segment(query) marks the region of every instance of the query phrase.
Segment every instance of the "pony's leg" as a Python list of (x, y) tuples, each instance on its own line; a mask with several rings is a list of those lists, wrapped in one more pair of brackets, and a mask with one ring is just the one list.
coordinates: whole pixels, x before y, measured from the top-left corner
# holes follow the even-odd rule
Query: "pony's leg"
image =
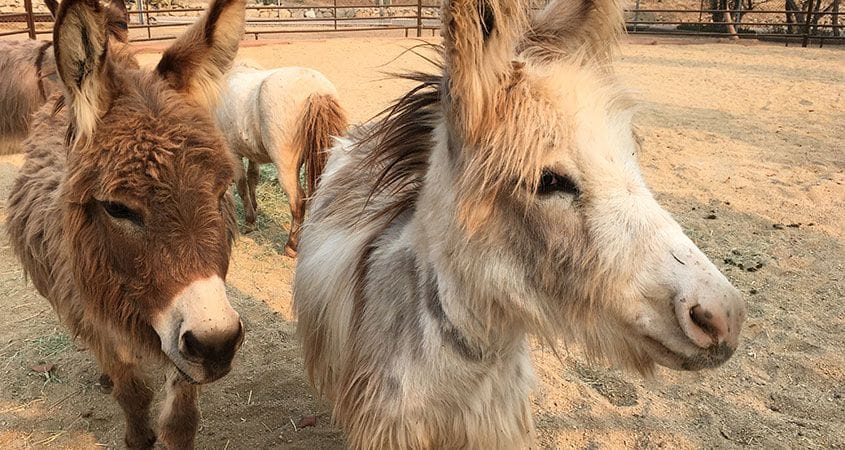
[(296, 257), (300, 230), (303, 222), (305, 205), (304, 206), (305, 195), (299, 180), (299, 174), (297, 164), (291, 160), (289, 164), (281, 165), (277, 165), (279, 173), (279, 181), (281, 186), (288, 196), (292, 219), (290, 232), (285, 247), (285, 254), (291, 257)]
[(236, 184), (238, 193), (242, 201), (245, 217), (245, 232), (250, 232), (254, 227), (256, 219), (256, 214), (253, 200), (250, 195), (255, 193), (249, 189), (248, 180), (248, 174), (244, 174), (244, 169), (242, 163), (236, 169)]
[(253, 214), (258, 211), (257, 199), (256, 192), (256, 188), (259, 178), (259, 174), (260, 164), (252, 160), (248, 160), (247, 179), (247, 185), (249, 190), (249, 194), (251, 202), (252, 202)]
[(125, 438), (125, 444), (130, 449), (151, 449), (156, 441), (156, 436), (150, 425), (149, 410), (154, 394), (147, 384), (145, 379), (139, 375), (137, 368), (132, 365), (122, 363), (115, 357), (109, 362), (108, 375), (113, 383), (112, 394), (124, 411), (126, 427)]
[(196, 404), (197, 398), (197, 387), (188, 381), (180, 374), (174, 370), (167, 375), (166, 396), (161, 412), (159, 423), (159, 433), (160, 439), (168, 449), (190, 449), (194, 447), (194, 441), (200, 418), (199, 411)]

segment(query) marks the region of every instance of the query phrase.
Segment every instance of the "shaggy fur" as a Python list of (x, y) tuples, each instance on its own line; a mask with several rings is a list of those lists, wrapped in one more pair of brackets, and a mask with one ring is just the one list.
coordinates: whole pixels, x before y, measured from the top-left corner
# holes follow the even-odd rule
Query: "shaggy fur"
[(55, 76), (55, 68), (51, 57), (44, 58), (51, 50), (51, 42), (29, 41), (0, 41), (0, 155), (18, 152), (19, 143), (28, 135), (30, 118), (35, 111), (46, 101), (49, 94), (56, 91)]
[[(333, 138), (345, 132), (347, 125), (345, 113), (339, 103), (336, 89), (322, 74), (310, 69), (295, 67), (263, 70), (252, 63), (241, 62), (227, 75), (228, 88), (223, 95), (225, 99), (217, 110), (217, 118), (236, 157), (249, 159), (245, 176), (242, 172), (236, 178), (239, 193), (243, 201), (247, 229), (253, 228), (256, 218), (257, 203), (255, 191), (258, 178), (259, 164), (271, 163), (276, 166), (280, 185), (288, 197), (292, 216), (291, 230), (284, 251), (290, 256), (295, 256), (306, 205), (306, 198), (313, 194), (328, 157), (327, 151), (333, 143)], [(304, 167), (306, 176), (306, 190), (302, 189), (299, 178), (300, 171)]]
[[(172, 310), (174, 299), (184, 297), (186, 289), (209, 277), (225, 278), (236, 229), (233, 202), (227, 191), (235, 172), (222, 135), (218, 132), (205, 99), (189, 86), (171, 84), (172, 73), (144, 72), (122, 46), (112, 46), (106, 33), (108, 16), (97, 0), (65, 0), (58, 8), (54, 38), (58, 68), (67, 98), (65, 109), (58, 94), (34, 116), (32, 133), (24, 144), (26, 159), (9, 197), (8, 232), (14, 250), (39, 293), (48, 299), (62, 321), (94, 354), (103, 372), (114, 381), (114, 396), (126, 414), (126, 443), (129, 448), (151, 448), (157, 437), (150, 423), (149, 410), (153, 394), (144, 371), (147, 365), (165, 363), (171, 367), (158, 438), (169, 448), (192, 448), (198, 421), (195, 382), (208, 382), (225, 375), (242, 338), (242, 332), (211, 341), (189, 342), (181, 349), (203, 364), (202, 369), (164, 355), (166, 337), (153, 326)], [(200, 30), (201, 47), (222, 45), (226, 50), (214, 59), (192, 56), (190, 70), (216, 65), (204, 73), (223, 73), (235, 56), (244, 20), (244, 2), (234, 0), (217, 0), (211, 7), (225, 10), (216, 20), (210, 13), (165, 53), (174, 61)]]
[[(27, 41), (0, 41), (0, 155), (20, 152), (20, 144), (29, 133), (31, 117), (47, 100), (54, 93), (60, 91), (52, 46), (52, 42), (25, 40)], [(110, 34), (116, 42), (125, 43), (128, 39), (127, 23), (128, 19), (123, 0), (115, 0), (106, 6)], [(46, 3), (55, 17), (58, 4), (51, 0)]]
[(677, 369), (694, 370), (721, 365), (735, 350), (745, 311), (738, 293), (653, 199), (638, 171), (630, 101), (611, 74), (608, 57), (622, 27), (621, 12), (613, 0), (557, 0), (531, 22), (521, 15), (526, 6), (514, 0), (450, 0), (444, 6), (444, 61), (442, 74), (410, 76), (421, 83), (372, 124), (352, 132), (334, 148), (304, 225), (294, 288), (294, 302), (309, 378), (333, 404), (333, 417), (346, 431), (351, 449), (521, 448), (530, 446), (533, 432), (528, 396), (534, 383), (527, 336), (536, 335), (553, 346), (561, 339), (580, 343), (592, 359), (600, 358), (648, 374), (656, 363)]

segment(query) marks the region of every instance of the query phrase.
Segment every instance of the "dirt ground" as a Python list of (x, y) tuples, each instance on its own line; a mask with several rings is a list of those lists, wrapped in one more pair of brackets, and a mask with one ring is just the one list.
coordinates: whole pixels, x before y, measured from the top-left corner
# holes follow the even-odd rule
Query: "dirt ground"
[[(645, 138), (640, 164), (660, 201), (745, 295), (750, 313), (736, 356), (720, 369), (698, 373), (679, 373), (660, 369), (655, 379), (646, 380), (608, 368), (584, 364), (576, 351), (559, 360), (538, 346), (534, 354), (539, 381), (533, 400), (539, 448), (845, 448), (845, 109), (845, 49), (809, 49), (718, 43), (682, 45), (641, 41), (625, 44), (617, 70), (639, 94), (642, 105), (637, 121)], [(281, 254), (290, 217), (270, 171), (264, 171), (260, 192), (260, 229), (238, 241), (228, 279), (230, 297), (244, 319), (247, 336), (233, 372), (222, 381), (204, 388), (198, 448), (233, 449), (298, 448), (342, 448), (343, 435), (330, 424), (327, 405), (315, 398), (305, 379), (291, 311), (290, 284), (295, 262)], [(123, 419), (118, 407), (97, 384), (97, 369), (91, 356), (64, 333), (48, 304), (24, 280), (20, 267), (2, 238), (0, 254), (0, 448), (86, 448), (122, 446)], [(427, 67), (419, 57), (400, 53), (418, 41), (392, 38), (338, 38), (246, 47), (241, 53), (268, 66), (301, 65), (317, 68), (335, 82), (354, 123), (366, 120), (407, 88), (406, 83), (385, 79), (380, 72)], [(0, 223), (5, 217), (5, 201), (22, 156), (0, 157)], [(315, 427), (296, 428), (301, 417), (317, 415)], [(156, 54), (141, 54), (143, 63), (154, 63)], [(54, 366), (48, 374), (35, 371), (45, 364)]]

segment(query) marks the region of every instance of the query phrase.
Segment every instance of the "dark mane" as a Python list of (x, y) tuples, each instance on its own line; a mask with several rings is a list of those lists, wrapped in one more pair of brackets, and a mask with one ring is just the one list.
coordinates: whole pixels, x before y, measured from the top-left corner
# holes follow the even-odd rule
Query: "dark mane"
[(372, 171), (374, 167), (377, 175), (364, 207), (365, 211), (372, 198), (383, 195), (392, 196), (385, 206), (369, 216), (368, 221), (388, 216), (391, 220), (404, 210), (413, 208), (419, 194), (419, 188), (426, 173), (433, 144), (432, 135), (436, 122), (441, 113), (440, 105), (443, 75), (420, 72), (413, 72), (397, 76), (419, 83), (391, 106), (377, 115), (356, 133), (358, 139), (354, 151), (367, 151), (355, 171)]

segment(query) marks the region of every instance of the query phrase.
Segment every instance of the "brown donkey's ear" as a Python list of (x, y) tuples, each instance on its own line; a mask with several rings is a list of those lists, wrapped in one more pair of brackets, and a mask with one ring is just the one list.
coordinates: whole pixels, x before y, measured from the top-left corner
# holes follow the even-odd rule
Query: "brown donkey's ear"
[(90, 136), (93, 132), (103, 107), (109, 100), (108, 84), (106, 79), (108, 46), (108, 39), (106, 19), (98, 0), (64, 0), (59, 7), (56, 16), (53, 35), (56, 66), (65, 89), (71, 112), (73, 134), (77, 140), (84, 136)]
[(624, 28), (622, 9), (616, 0), (553, 0), (535, 18), (531, 25), (531, 29), (520, 46), (523, 54), (528, 58), (550, 61), (569, 55), (579, 53), (602, 62), (609, 61), (611, 52), (615, 47)]
[(511, 60), (515, 55), (514, 48), (525, 29), (526, 18), (523, 4), (518, 0), (447, 0), (443, 5), (445, 59), (448, 78), (448, 99), (452, 123), (466, 140), (472, 141), (476, 132), (486, 127), (484, 123), (491, 115), (496, 101), (512, 70)]
[[(125, 5), (124, 0), (111, 0), (105, 7), (106, 11), (109, 34), (120, 42), (124, 43), (128, 43), (128, 27), (129, 19), (128, 12)], [(57, 0), (44, 0), (45, 4), (54, 20), (57, 16), (59, 4)]]
[(44, 0), (45, 5), (48, 9), (53, 19), (57, 18), (56, 17), (59, 4), (57, 0)]
[(224, 74), (231, 66), (244, 32), (245, 8), (245, 0), (213, 0), (204, 15), (166, 50), (156, 68), (157, 73), (175, 89), (187, 94), (200, 104), (212, 108), (217, 99), (221, 82)]

